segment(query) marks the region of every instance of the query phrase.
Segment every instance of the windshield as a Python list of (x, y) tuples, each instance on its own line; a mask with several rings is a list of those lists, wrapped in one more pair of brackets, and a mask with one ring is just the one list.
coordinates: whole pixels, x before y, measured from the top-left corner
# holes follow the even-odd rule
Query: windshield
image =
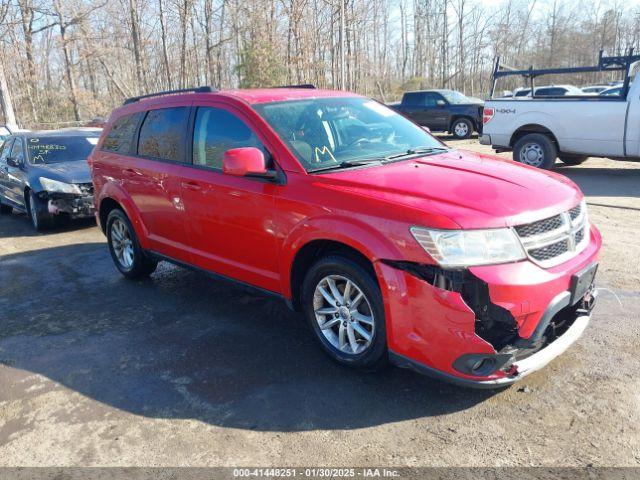
[(99, 137), (95, 136), (81, 137), (82, 136), (65, 137), (57, 137), (31, 137), (27, 139), (29, 161), (33, 164), (47, 164), (71, 161), (77, 161), (86, 160), (94, 147), (97, 143)]
[(470, 99), (461, 93), (456, 91), (441, 91), (441, 93), (450, 104), (464, 104), (473, 103)]
[(381, 159), (385, 157), (405, 154), (409, 151), (433, 148), (438, 149), (446, 148), (441, 143), (417, 125), (376, 101), (364, 98), (347, 98), (341, 97), (298, 100), (254, 105), (255, 109), (272, 127), (287, 144), (306, 170), (310, 171), (365, 159)]

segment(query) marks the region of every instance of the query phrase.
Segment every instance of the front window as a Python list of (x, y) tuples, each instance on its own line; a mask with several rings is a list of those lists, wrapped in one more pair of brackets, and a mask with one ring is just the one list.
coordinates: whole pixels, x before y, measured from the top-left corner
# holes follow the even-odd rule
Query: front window
[(442, 96), (446, 99), (448, 103), (453, 104), (465, 104), (472, 103), (470, 99), (461, 93), (456, 91), (441, 91)]
[(387, 161), (391, 157), (407, 155), (415, 151), (424, 151), (430, 149), (440, 150), (446, 147), (417, 125), (378, 102), (364, 98), (322, 98), (280, 102), (256, 105), (255, 109), (272, 127), (287, 144), (307, 171), (321, 170), (360, 161), (373, 160)]
[(87, 136), (57, 137), (33, 137), (27, 138), (27, 150), (30, 163), (35, 164), (47, 164), (74, 161), (85, 161), (98, 141), (98, 136)]

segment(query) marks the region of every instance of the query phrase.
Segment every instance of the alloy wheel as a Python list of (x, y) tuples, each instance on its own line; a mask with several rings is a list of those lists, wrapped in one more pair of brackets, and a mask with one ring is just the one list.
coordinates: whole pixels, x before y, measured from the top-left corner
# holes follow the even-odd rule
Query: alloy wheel
[(371, 346), (375, 333), (375, 321), (371, 304), (362, 290), (355, 282), (341, 275), (328, 275), (321, 279), (315, 289), (313, 300), (313, 306), (315, 318), (322, 333), (327, 341), (335, 348), (346, 354), (353, 355), (361, 354)]
[(119, 263), (126, 269), (130, 269), (134, 262), (134, 251), (132, 238), (129, 229), (125, 223), (117, 218), (111, 223), (110, 237), (112, 248)]

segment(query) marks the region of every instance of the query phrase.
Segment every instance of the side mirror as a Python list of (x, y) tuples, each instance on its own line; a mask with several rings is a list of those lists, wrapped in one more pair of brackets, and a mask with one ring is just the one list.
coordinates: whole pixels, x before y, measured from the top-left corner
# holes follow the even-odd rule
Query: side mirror
[(7, 165), (9, 166), (16, 167), (16, 168), (19, 167), (19, 163), (12, 157), (7, 157), (6, 160)]
[(446, 102), (444, 100), (438, 99), (440, 100), (436, 100), (436, 105), (441, 108), (445, 106), (446, 106)]
[(263, 152), (259, 149), (254, 147), (244, 147), (227, 150), (224, 154), (223, 159), (223, 173), (235, 176), (250, 176), (266, 178), (276, 178), (276, 171), (267, 169), (266, 162)]

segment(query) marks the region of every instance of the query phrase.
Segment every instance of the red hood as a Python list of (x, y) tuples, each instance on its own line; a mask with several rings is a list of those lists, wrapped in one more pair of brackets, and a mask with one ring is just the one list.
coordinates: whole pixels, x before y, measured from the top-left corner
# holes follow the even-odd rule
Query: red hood
[(446, 153), (384, 165), (322, 175), (328, 186), (335, 188), (397, 204), (399, 208), (406, 207), (447, 217), (463, 228), (487, 228), (521, 224), (547, 217), (575, 206), (583, 196), (577, 186), (565, 177), (546, 171), (524, 166), (512, 161), (466, 151), (453, 150)]

